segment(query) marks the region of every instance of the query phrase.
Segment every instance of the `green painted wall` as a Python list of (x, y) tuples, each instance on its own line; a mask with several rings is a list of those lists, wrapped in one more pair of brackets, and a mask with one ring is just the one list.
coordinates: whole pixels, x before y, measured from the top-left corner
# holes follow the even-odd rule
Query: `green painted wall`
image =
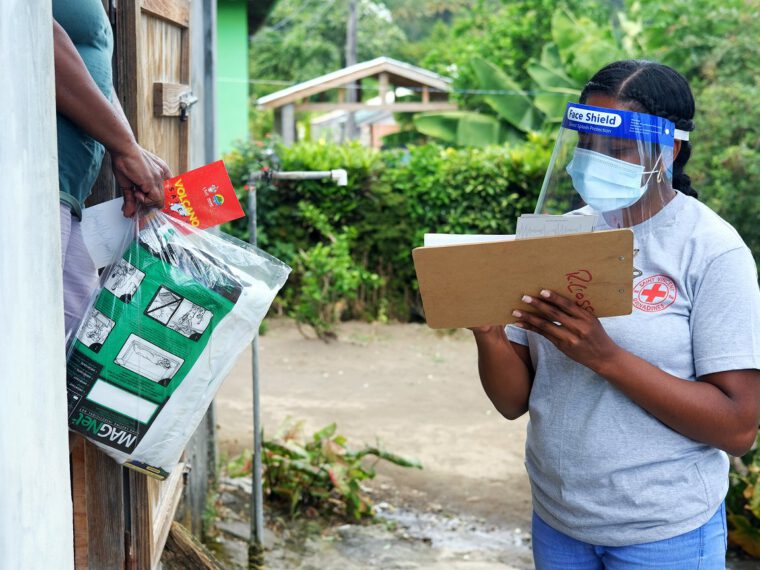
[(231, 150), (235, 141), (248, 139), (248, 53), (247, 0), (217, 0), (217, 50), (216, 54), (217, 74), (217, 131), (219, 152), (223, 154)]

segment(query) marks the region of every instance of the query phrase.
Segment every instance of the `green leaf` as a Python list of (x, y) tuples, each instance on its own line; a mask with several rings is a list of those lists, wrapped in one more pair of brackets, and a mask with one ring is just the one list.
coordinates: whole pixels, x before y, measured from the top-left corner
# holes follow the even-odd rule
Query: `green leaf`
[(540, 63), (545, 67), (549, 69), (563, 69), (563, 64), (559, 50), (556, 44), (552, 42), (548, 42), (543, 46), (540, 58)]
[(437, 138), (452, 144), (457, 144), (457, 131), (460, 118), (467, 112), (457, 111), (451, 112), (416, 114), (413, 120), (418, 131), (428, 136)]
[(315, 442), (319, 442), (323, 439), (330, 438), (335, 434), (337, 427), (335, 421), (320, 430), (314, 433), (313, 438)]
[(534, 99), (535, 106), (543, 112), (547, 121), (554, 123), (559, 123), (563, 119), (567, 103), (572, 102), (577, 102), (580, 95), (580, 91), (569, 89), (553, 89), (543, 93), (537, 94)]
[(482, 58), (474, 57), (471, 63), (478, 77), (480, 89), (488, 91), (509, 91), (505, 94), (484, 94), (484, 99), (497, 113), (501, 117), (517, 129), (524, 132), (537, 129), (540, 125), (542, 118), (530, 99), (517, 82), (492, 63)]
[(749, 520), (745, 516), (732, 514), (727, 516), (730, 524), (729, 535), (730, 542), (740, 547), (748, 554), (755, 557), (760, 557), (760, 529), (753, 527)]
[(474, 112), (462, 111), (450, 111), (452, 112), (432, 113), (417, 115), (414, 120), (415, 125), (419, 131), (426, 135), (436, 137), (452, 144), (463, 146), (485, 146), (502, 142), (507, 135), (498, 119), (492, 116)]
[(501, 124), (497, 118), (487, 115), (472, 113), (462, 118), (459, 122), (457, 132), (457, 144), (461, 146), (486, 146), (500, 143), (502, 139), (502, 128)]
[(567, 76), (563, 68), (559, 67), (553, 68), (532, 60), (527, 67), (527, 72), (541, 89), (548, 89), (565, 88), (571, 90), (580, 92), (581, 85), (579, 83)]

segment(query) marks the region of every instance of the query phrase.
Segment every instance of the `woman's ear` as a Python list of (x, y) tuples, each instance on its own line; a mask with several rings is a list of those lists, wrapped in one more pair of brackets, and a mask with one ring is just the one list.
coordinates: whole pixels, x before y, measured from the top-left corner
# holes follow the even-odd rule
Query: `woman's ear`
[(673, 155), (673, 161), (675, 162), (676, 159), (681, 149), (682, 144), (681, 140), (674, 140)]

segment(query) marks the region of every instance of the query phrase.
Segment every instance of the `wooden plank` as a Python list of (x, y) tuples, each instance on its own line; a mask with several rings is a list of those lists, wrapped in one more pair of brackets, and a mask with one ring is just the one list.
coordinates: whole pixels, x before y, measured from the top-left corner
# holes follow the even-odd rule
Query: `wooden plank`
[[(181, 34), (180, 45), (180, 81), (184, 84), (190, 84), (190, 34), (188, 30), (183, 30)], [(180, 168), (179, 172), (184, 172), (188, 170), (189, 150), (189, 123), (191, 119), (188, 115), (185, 120), (180, 124), (178, 133), (179, 139), (179, 160)]]
[(75, 569), (80, 570), (88, 570), (88, 544), (89, 540), (88, 533), (87, 501), (85, 446), (85, 439), (79, 435), (75, 434), (70, 437), (70, 458), (72, 481), (73, 520), (74, 536), (74, 547)]
[(186, 464), (181, 462), (166, 480), (160, 483), (162, 490), (160, 501), (155, 504), (155, 509), (153, 513), (153, 551), (151, 568), (156, 568), (159, 563), (177, 508), (179, 504), (184, 487), (184, 480)]
[(189, 0), (141, 0), (141, 6), (142, 10), (162, 19), (184, 28), (189, 27), (189, 15), (190, 13)]
[(171, 530), (161, 559), (162, 567), (168, 570), (222, 570), (223, 566), (185, 527), (175, 521), (171, 526)]
[(326, 112), (338, 110), (349, 111), (359, 111), (388, 110), (396, 112), (413, 112), (444, 111), (455, 110), (458, 108), (456, 104), (447, 102), (435, 103), (410, 102), (408, 103), (376, 104), (371, 105), (364, 103), (303, 103), (295, 106), (296, 111), (319, 111)]
[(153, 113), (155, 117), (179, 117), (181, 113), (180, 104), (180, 97), (193, 91), (190, 85), (177, 83), (155, 82), (153, 85)]
[(127, 565), (128, 570), (150, 570), (153, 550), (153, 530), (151, 506), (148, 487), (149, 480), (147, 476), (128, 469), (127, 477), (130, 492), (128, 509), (130, 513), (129, 546)]
[(117, 7), (117, 13), (115, 35), (116, 86), (125, 115), (131, 126), (137, 140), (141, 141), (141, 132), (138, 120), (138, 82), (140, 75), (138, 71), (141, 66), (138, 62), (142, 62), (141, 43), (138, 39), (139, 7), (137, 3), (129, 1), (119, 1)]
[(183, 171), (179, 154), (181, 122), (175, 117), (155, 117), (153, 109), (153, 84), (157, 82), (187, 84), (181, 80), (180, 63), (180, 54), (182, 39), (182, 30), (174, 25), (144, 13), (139, 21), (139, 30), (144, 58), (137, 78), (138, 88), (138, 98), (141, 103), (137, 117), (141, 135), (138, 141), (142, 146), (162, 157), (175, 174)]
[(102, 568), (123, 568), (126, 556), (125, 547), (125, 526), (123, 484), (123, 468), (92, 443), (86, 442), (85, 447), (87, 494), (87, 510), (89, 543), (88, 548), (89, 568), (96, 570)]

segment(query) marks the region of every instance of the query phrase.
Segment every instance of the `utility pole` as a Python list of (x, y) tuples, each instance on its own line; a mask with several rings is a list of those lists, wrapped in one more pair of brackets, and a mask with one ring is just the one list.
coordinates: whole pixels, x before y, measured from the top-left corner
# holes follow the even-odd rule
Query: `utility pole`
[[(356, 64), (356, 41), (358, 20), (357, 13), (357, 0), (349, 0), (348, 7), (347, 33), (346, 44), (346, 68)], [(354, 111), (349, 111), (346, 124), (345, 139), (350, 140), (355, 140), (358, 136)], [(348, 104), (357, 102), (358, 87), (358, 83), (352, 82), (347, 86), (346, 101)]]

